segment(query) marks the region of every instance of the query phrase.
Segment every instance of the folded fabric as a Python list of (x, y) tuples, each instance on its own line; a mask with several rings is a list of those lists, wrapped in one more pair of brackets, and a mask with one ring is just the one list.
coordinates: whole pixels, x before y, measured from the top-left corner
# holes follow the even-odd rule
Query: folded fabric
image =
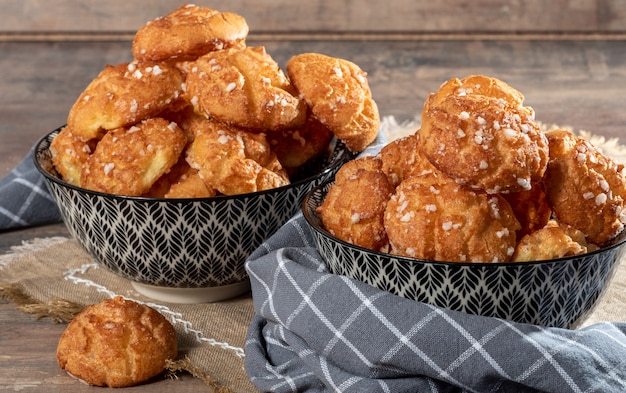
[(25, 227), (61, 222), (62, 218), (54, 201), (45, 184), (44, 178), (34, 165), (33, 158), (33, 149), (6, 177), (0, 179), (0, 231)]
[(283, 392), (534, 392), (626, 392), (626, 323), (598, 323), (579, 330), (548, 328), (446, 310), (399, 297), (346, 277), (329, 273), (314, 245), (313, 237), (301, 213), (283, 227), (250, 257), (246, 267), (251, 279), (255, 316), (250, 326), (246, 342), (246, 370), (251, 381), (262, 391)]

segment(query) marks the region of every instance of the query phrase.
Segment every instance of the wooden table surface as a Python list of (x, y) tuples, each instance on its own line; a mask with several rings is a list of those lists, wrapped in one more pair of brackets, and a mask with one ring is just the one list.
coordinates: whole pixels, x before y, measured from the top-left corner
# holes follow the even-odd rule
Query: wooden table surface
[[(268, 52), (283, 66), (291, 55), (306, 52), (319, 52), (352, 60), (367, 71), (371, 87), (382, 116), (393, 116), (400, 121), (410, 120), (420, 113), (426, 96), (448, 78), (478, 73), (501, 78), (524, 93), (528, 105), (534, 107), (538, 119), (546, 123), (567, 125), (626, 142), (626, 41), (624, 37), (554, 36), (550, 37), (509, 35), (456, 37), (399, 35), (361, 38), (356, 34), (344, 39), (329, 38), (286, 40), (267, 35), (249, 38), (248, 45), (265, 45)], [(0, 44), (0, 176), (4, 176), (21, 160), (40, 137), (64, 123), (69, 109), (80, 92), (105, 64), (119, 63), (130, 59), (130, 42), (121, 40), (60, 42), (50, 41), (17, 42), (8, 40)], [(55, 353), (57, 341), (65, 326), (20, 312), (7, 300), (0, 301), (0, 389), (20, 391), (65, 391), (92, 392), (97, 390), (69, 378), (56, 364)], [(12, 246), (36, 237), (69, 236), (63, 224), (0, 233), (0, 254), (8, 252)], [(189, 392), (209, 389), (198, 380), (184, 374), (179, 381), (159, 380), (130, 389), (136, 392), (170, 390)]]

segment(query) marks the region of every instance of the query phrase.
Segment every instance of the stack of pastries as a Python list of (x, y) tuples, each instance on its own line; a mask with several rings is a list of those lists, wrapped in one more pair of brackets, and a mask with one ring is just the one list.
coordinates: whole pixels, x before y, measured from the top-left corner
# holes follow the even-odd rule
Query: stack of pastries
[(289, 59), (285, 74), (263, 46), (250, 47), (245, 44), (249, 28), (244, 18), (237, 14), (186, 4), (164, 16), (148, 22), (136, 32), (132, 46), (133, 61), (105, 67), (80, 95), (69, 112), (67, 124), (54, 139), (51, 146), (53, 165), (63, 179), (70, 184), (98, 192), (129, 196), (180, 198), (207, 197), (255, 192), (289, 184), (291, 179), (306, 162), (326, 152), (333, 137), (342, 140), (351, 152), (360, 152), (375, 139), (380, 123), (379, 113), (371, 94), (365, 72), (350, 61), (316, 53), (298, 54)]
[(626, 181), (624, 166), (616, 163), (587, 141), (564, 129), (543, 132), (536, 121), (533, 109), (523, 104), (524, 98), (520, 92), (498, 79), (480, 75), (472, 75), (462, 79), (453, 78), (445, 82), (437, 92), (430, 94), (424, 105), (421, 126), (415, 133), (387, 144), (376, 156), (363, 156), (343, 165), (318, 210), (325, 229), (341, 240), (373, 250), (422, 259), (455, 262), (513, 262), (543, 260), (586, 253), (606, 245), (623, 231), (626, 220)]

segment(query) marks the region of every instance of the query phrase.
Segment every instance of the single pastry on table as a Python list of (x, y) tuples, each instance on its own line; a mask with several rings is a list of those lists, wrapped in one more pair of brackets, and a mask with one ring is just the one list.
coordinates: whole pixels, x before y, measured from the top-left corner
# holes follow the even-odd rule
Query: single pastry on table
[(550, 148), (550, 158), (544, 180), (547, 199), (557, 221), (582, 231), (589, 242), (601, 246), (612, 240), (623, 230), (626, 219), (626, 178), (623, 173), (625, 167), (616, 163), (589, 142), (567, 130), (557, 129), (546, 133)]
[(360, 152), (373, 142), (377, 135), (380, 124), (380, 118), (377, 105), (372, 96), (365, 72), (355, 64), (347, 60), (316, 53), (302, 53), (294, 56), (288, 60), (286, 67), (288, 76), (298, 93), (302, 97), (315, 116), (326, 126), (333, 131), (335, 136), (343, 141), (352, 152)]
[(152, 308), (118, 296), (87, 307), (70, 322), (60, 338), (56, 354), (59, 366), (73, 376), (91, 385), (115, 387), (126, 387), (139, 384), (163, 372), (167, 361), (177, 358), (178, 346), (175, 330), (169, 321)]
[(150, 21), (137, 30), (132, 45), (132, 52), (136, 60), (147, 61), (183, 61), (194, 60), (211, 51), (233, 48), (244, 48), (249, 29), (245, 18), (235, 13), (218, 11), (192, 4), (185, 4), (166, 15)]
[(499, 79), (474, 74), (463, 79), (453, 78), (444, 83), (436, 93), (430, 94), (424, 105), (420, 135), (420, 146), (425, 156), (441, 171), (459, 183), (474, 189), (479, 189), (491, 194), (529, 190), (533, 183), (541, 180), (546, 168), (548, 159), (548, 142), (535, 121), (533, 108), (523, 105), (523, 95)]

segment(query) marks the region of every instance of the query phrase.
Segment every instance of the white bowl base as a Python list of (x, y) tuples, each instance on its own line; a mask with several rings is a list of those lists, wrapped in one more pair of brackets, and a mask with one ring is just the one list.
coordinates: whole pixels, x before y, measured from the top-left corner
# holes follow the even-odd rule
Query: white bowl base
[(133, 288), (138, 292), (143, 295), (159, 301), (182, 304), (195, 304), (216, 302), (233, 298), (250, 291), (250, 282), (247, 280), (241, 282), (217, 287), (197, 288), (180, 288), (162, 287), (131, 281)]

